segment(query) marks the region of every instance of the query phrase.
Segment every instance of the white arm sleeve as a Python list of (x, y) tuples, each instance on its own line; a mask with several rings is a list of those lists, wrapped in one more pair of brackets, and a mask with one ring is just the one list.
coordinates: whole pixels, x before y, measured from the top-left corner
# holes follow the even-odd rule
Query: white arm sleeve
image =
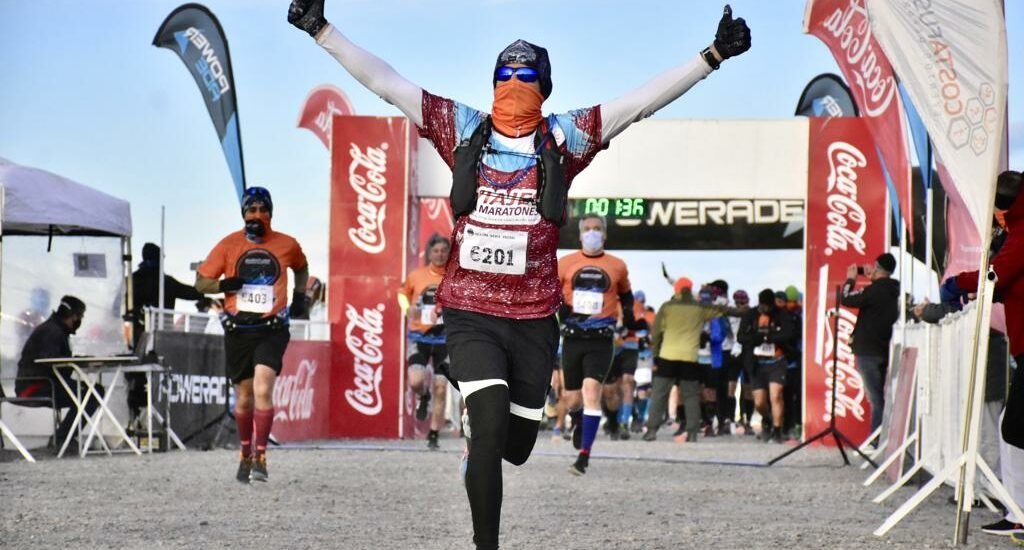
[(400, 75), (387, 63), (353, 43), (332, 25), (328, 24), (317, 36), (316, 41), (329, 53), (357, 80), (371, 91), (400, 110), (417, 126), (421, 126), (423, 122), (422, 109), (423, 90)]
[(682, 95), (698, 82), (711, 73), (712, 69), (699, 54), (687, 63), (665, 71), (638, 88), (612, 101), (601, 105), (602, 138), (605, 144), (631, 124), (649, 116)]

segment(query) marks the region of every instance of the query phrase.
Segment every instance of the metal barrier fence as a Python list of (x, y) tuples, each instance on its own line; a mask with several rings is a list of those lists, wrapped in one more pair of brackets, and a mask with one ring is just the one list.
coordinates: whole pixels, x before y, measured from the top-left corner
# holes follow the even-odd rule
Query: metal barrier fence
[[(218, 314), (194, 312), (145, 307), (145, 331), (150, 332), (157, 330), (162, 331), (207, 334), (224, 334)], [(290, 320), (290, 331), (292, 340), (326, 341), (330, 339), (330, 329), (328, 321), (312, 320), (294, 320)]]

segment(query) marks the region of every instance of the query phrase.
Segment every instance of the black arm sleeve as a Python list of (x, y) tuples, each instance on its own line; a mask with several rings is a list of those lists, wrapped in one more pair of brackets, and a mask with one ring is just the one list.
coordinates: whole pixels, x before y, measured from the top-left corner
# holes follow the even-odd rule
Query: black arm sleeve
[(776, 314), (776, 322), (777, 330), (771, 332), (768, 337), (768, 341), (775, 344), (786, 345), (790, 345), (794, 342), (796, 333), (794, 328), (795, 324), (791, 315), (781, 312)]
[(625, 327), (632, 330), (636, 330), (642, 328), (636, 321), (634, 313), (634, 300), (632, 292), (625, 292), (618, 295), (622, 309), (623, 315), (623, 323)]
[(169, 276), (165, 276), (165, 292), (167, 296), (179, 299), (194, 301), (201, 299), (205, 296), (192, 286), (184, 284), (174, 278)]

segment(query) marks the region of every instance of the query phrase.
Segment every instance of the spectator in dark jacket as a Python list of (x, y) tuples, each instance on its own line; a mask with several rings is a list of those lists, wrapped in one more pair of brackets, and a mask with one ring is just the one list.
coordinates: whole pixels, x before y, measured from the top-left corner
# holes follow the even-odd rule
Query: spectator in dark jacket
[[(52, 393), (55, 399), (55, 409), (69, 408), (73, 406), (72, 399), (60, 384), (52, 366), (36, 364), (36, 360), (72, 356), (69, 338), (79, 328), (84, 317), (86, 305), (76, 297), (68, 295), (61, 298), (59, 306), (46, 321), (35, 328), (25, 343), (19, 360), (15, 391), (19, 397), (36, 397)], [(56, 433), (56, 445), (60, 446), (73, 427), (76, 415), (75, 411), (70, 411), (64, 418)], [(85, 408), (90, 417), (100, 405), (95, 397), (90, 397)], [(60, 370), (62, 376), (69, 387), (77, 387), (68, 369)], [(104, 387), (98, 385), (95, 390), (102, 396)]]
[[(746, 312), (742, 318), (737, 338), (745, 350), (751, 350), (753, 364), (753, 395), (756, 409), (762, 416), (762, 439), (781, 443), (783, 439), (783, 424), (785, 408), (783, 394), (788, 368), (787, 356), (793, 355), (797, 334), (791, 314), (775, 305), (775, 295), (769, 288), (759, 292), (757, 308)], [(768, 405), (770, 398), (771, 410)]]
[[(847, 280), (843, 286), (841, 301), (842, 305), (859, 309), (857, 321), (852, 336), (852, 350), (855, 356), (858, 370), (861, 374), (871, 407), (871, 428), (873, 432), (881, 424), (884, 404), (884, 391), (889, 355), (889, 347), (894, 324), (899, 318), (900, 282), (890, 277), (896, 268), (896, 260), (890, 253), (884, 253), (877, 258), (874, 266), (850, 266), (847, 273)], [(860, 290), (853, 290), (858, 276), (866, 276), (872, 283)]]
[[(161, 250), (155, 243), (145, 243), (142, 250), (143, 260), (132, 276), (133, 293), (132, 294), (133, 346), (137, 345), (138, 341), (144, 330), (144, 307), (157, 307), (159, 300), (159, 266)], [(190, 285), (183, 284), (174, 278), (164, 274), (164, 302), (161, 307), (165, 309), (174, 309), (176, 299), (196, 301), (205, 296)]]

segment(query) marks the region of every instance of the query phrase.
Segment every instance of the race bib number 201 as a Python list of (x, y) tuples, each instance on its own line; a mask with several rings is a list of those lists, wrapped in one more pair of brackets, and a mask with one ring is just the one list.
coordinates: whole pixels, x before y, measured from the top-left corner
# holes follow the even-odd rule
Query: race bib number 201
[(483, 272), (500, 274), (523, 275), (526, 270), (526, 257), (528, 241), (528, 233), (524, 231), (513, 231), (498, 229), (481, 228), (467, 223), (464, 230), (459, 259), (461, 268)]
[(272, 285), (244, 284), (240, 290), (236, 293), (236, 306), (239, 311), (258, 313), (268, 313), (272, 311), (274, 300), (274, 289)]

